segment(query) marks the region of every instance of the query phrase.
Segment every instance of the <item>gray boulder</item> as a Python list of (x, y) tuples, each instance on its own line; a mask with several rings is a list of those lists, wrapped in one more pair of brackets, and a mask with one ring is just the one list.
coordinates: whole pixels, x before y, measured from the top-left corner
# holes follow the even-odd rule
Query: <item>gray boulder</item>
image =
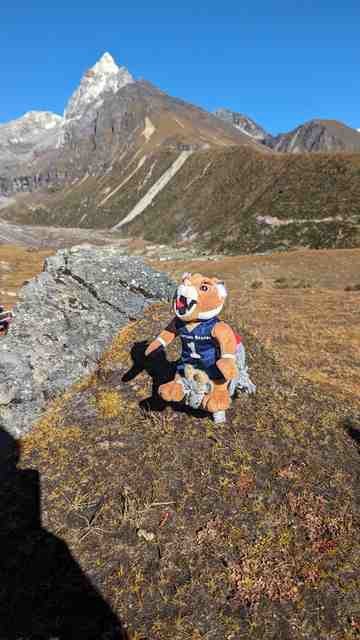
[(0, 340), (0, 426), (16, 437), (23, 435), (41, 415), (47, 402), (63, 392), (66, 388), (94, 370), (99, 357), (119, 329), (131, 321), (141, 318), (147, 306), (159, 300), (170, 299), (175, 286), (165, 274), (154, 271), (137, 258), (123, 256), (115, 246), (98, 248), (86, 246), (60, 251), (45, 261), (43, 273), (28, 283), (21, 291), (21, 301), (14, 309), (15, 318), (6, 337)]

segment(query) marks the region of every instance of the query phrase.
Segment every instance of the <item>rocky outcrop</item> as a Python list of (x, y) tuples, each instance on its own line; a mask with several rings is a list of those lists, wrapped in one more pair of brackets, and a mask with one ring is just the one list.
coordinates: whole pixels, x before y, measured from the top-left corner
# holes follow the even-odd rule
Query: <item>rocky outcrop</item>
[(23, 192), (32, 192), (40, 189), (44, 189), (50, 186), (61, 185), (67, 178), (66, 173), (62, 174), (55, 169), (44, 173), (39, 173), (32, 175), (24, 175), (13, 177), (0, 177), (0, 196), (9, 196)]
[(40, 417), (47, 402), (54, 398), (70, 385), (94, 370), (99, 356), (120, 328), (133, 320), (139, 319), (147, 306), (161, 299), (170, 299), (174, 286), (166, 275), (154, 271), (137, 258), (124, 257), (115, 247), (97, 248), (89, 246), (63, 250), (46, 260), (43, 273), (24, 287), (21, 293), (21, 301), (14, 310), (15, 318), (7, 336), (0, 340), (0, 426), (17, 437), (29, 430), (36, 419)]

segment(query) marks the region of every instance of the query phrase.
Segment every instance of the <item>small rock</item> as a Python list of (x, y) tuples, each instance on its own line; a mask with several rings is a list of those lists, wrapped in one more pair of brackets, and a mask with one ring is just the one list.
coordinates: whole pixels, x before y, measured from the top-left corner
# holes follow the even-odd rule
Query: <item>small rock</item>
[(155, 539), (155, 534), (152, 532), (147, 531), (143, 529), (139, 529), (137, 532), (138, 537), (141, 538), (142, 538), (148, 542), (153, 542)]
[(6, 382), (2, 382), (4, 383), (0, 383), (0, 406), (3, 405), (8, 405), (14, 399), (16, 395), (16, 391), (15, 387)]

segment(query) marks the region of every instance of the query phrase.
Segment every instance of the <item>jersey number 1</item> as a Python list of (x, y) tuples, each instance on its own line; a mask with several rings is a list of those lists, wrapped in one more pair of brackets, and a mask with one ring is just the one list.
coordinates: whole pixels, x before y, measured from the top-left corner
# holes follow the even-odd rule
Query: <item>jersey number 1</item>
[(195, 347), (195, 343), (193, 342), (189, 342), (188, 344), (191, 351), (191, 357), (197, 359), (201, 359), (201, 357), (196, 351)]

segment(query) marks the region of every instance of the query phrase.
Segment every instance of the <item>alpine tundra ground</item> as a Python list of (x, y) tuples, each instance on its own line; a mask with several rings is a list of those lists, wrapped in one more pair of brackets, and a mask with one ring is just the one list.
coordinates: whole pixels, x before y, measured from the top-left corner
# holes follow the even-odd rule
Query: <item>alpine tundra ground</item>
[[(360, 636), (360, 538), (360, 469), (359, 328), (360, 250), (297, 252), (261, 256), (231, 257), (217, 260), (156, 263), (158, 267), (176, 275), (187, 269), (224, 277), (230, 293), (224, 317), (244, 335), (252, 377), (258, 386), (256, 397), (241, 396), (233, 402), (226, 425), (216, 426), (204, 415), (161, 404), (156, 396), (156, 386), (171, 375), (176, 348), (151, 360), (144, 360), (144, 346), (171, 317), (166, 305), (157, 305), (141, 320), (122, 330), (99, 362), (96, 373), (60, 398), (21, 444), (20, 468), (40, 473), (42, 496), (42, 526), (52, 535), (62, 539), (85, 574), (110, 605), (123, 626), (122, 637), (134, 640), (220, 640), (261, 639), (352, 640)], [(60, 589), (49, 581), (47, 607), (55, 606)], [(90, 612), (87, 630), (77, 629), (78, 638), (92, 638)], [(40, 628), (41, 621), (36, 619), (33, 628)]]

